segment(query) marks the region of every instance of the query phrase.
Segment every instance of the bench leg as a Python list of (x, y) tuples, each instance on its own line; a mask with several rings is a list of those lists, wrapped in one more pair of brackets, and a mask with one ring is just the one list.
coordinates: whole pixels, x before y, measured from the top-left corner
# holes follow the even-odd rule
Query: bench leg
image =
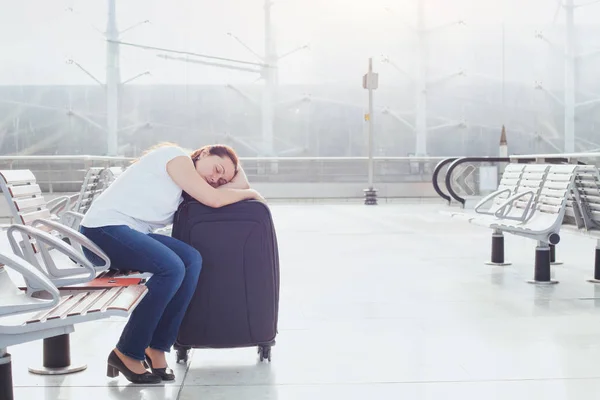
[(550, 245), (550, 259), (551, 265), (561, 265), (564, 263), (561, 261), (557, 261), (556, 258), (556, 246), (551, 244)]
[(364, 189), (365, 197), (364, 205), (377, 205), (377, 189), (370, 188), (368, 189)]
[(588, 280), (588, 282), (595, 283), (600, 283), (600, 240), (599, 240), (596, 247), (595, 252), (594, 272), (594, 276), (593, 279)]
[(544, 284), (542, 285), (556, 284), (559, 282), (551, 279), (551, 253), (550, 246), (545, 243), (539, 243), (536, 249), (534, 272), (534, 279), (527, 282), (534, 284)]
[(505, 261), (504, 254), (504, 234), (500, 231), (493, 231), (492, 236), (491, 261), (485, 263), (487, 264), (485, 265), (504, 266), (511, 265), (511, 263)]
[(11, 357), (6, 349), (0, 349), (0, 400), (14, 400), (13, 388), (12, 373), (12, 368)]
[(43, 339), (43, 367), (28, 368), (31, 373), (42, 375), (59, 375), (72, 373), (81, 371), (87, 368), (87, 364), (73, 365), (71, 363), (70, 340), (69, 334), (63, 334), (54, 337)]

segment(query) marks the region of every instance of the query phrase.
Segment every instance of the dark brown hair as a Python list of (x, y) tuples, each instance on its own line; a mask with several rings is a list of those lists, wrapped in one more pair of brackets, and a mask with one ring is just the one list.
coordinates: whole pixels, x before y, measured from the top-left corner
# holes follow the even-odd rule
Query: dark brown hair
[(238, 171), (239, 159), (235, 151), (230, 146), (221, 144), (215, 144), (213, 145), (208, 145), (200, 148), (191, 153), (191, 157), (194, 162), (198, 159), (203, 151), (208, 151), (209, 155), (214, 155), (222, 158), (227, 157), (231, 160), (234, 166), (234, 177)]

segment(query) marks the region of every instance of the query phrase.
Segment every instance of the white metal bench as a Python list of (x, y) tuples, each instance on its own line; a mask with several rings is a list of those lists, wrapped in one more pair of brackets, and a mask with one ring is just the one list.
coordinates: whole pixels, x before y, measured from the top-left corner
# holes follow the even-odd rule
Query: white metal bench
[(571, 198), (569, 199), (562, 229), (579, 235), (597, 239), (597, 243), (595, 251), (594, 270), (594, 276), (588, 282), (600, 283), (600, 172), (596, 166), (581, 166), (578, 171)]
[[(17, 223), (8, 228), (7, 235), (10, 246), (14, 253), (20, 256), (48, 276), (49, 280), (59, 288), (75, 290), (96, 290), (112, 287), (125, 282), (129, 285), (141, 285), (145, 277), (135, 276), (109, 270), (110, 262), (108, 258), (94, 243), (77, 231), (59, 223), (50, 213), (40, 189), (35, 180), (35, 176), (28, 170), (0, 170), (0, 186)], [(30, 371), (53, 373), (57, 371), (72, 371), (69, 365), (61, 365), (46, 356), (52, 353), (62, 352), (66, 355), (60, 358), (67, 360), (70, 353), (68, 338), (53, 338), (44, 340), (44, 368), (30, 368)], [(94, 266), (84, 255), (82, 245), (97, 255), (105, 262), (103, 266)], [(24, 289), (30, 294), (40, 290), (33, 282), (25, 281)], [(124, 281), (118, 279), (125, 278), (135, 278)]]
[[(50, 266), (44, 271), (53, 283), (59, 287), (86, 282), (94, 278), (89, 275), (92, 271), (84, 272), (91, 264), (84, 256), (82, 246), (97, 254), (106, 263), (101, 266), (92, 266), (97, 274), (107, 270), (110, 264), (106, 255), (88, 239), (79, 232), (60, 223), (58, 219), (49, 212), (46, 202), (34, 175), (28, 170), (1, 170), (0, 175), (0, 186), (16, 223), (8, 229), (14, 231), (17, 226), (38, 228), (47, 232), (71, 245), (80, 255), (76, 258), (63, 258), (62, 269), (46, 254), (39, 252), (36, 243), (36, 232), (32, 231), (34, 235), (22, 235), (22, 241), (18, 243), (14, 241), (14, 235), (8, 235), (13, 251), (37, 267), (41, 268), (40, 258), (46, 257), (46, 264)], [(20, 232), (30, 232), (23, 228)], [(76, 259), (78, 266), (74, 266)]]
[[(53, 355), (47, 359), (52, 362), (51, 369), (53, 374), (78, 371), (84, 369), (86, 365), (75, 367), (71, 366), (69, 354), (65, 354), (61, 349), (68, 346), (69, 334), (73, 332), (75, 324), (117, 316), (128, 317), (147, 293), (147, 286), (141, 285), (114, 288), (107, 290), (61, 292), (48, 278), (45, 274), (32, 265), (15, 255), (0, 253), (0, 317), (0, 399), (13, 400), (11, 356), (6, 350), (10, 346), (42, 339), (47, 340), (51, 338), (56, 346), (45, 349)], [(16, 287), (8, 275), (6, 268), (11, 268), (38, 287), (42, 288), (43, 298), (32, 297)], [(66, 364), (68, 368), (59, 368)]]
[[(475, 224), (487, 227), (493, 222), (497, 221), (504, 216), (511, 220), (523, 221), (531, 216), (532, 205), (537, 201), (541, 192), (542, 184), (546, 176), (549, 166), (534, 164), (509, 164), (504, 171), (499, 188), (478, 202), (473, 212), (462, 212), (451, 215)], [(493, 230), (492, 235), (491, 260), (485, 264), (500, 266), (511, 265), (505, 260), (504, 245), (504, 236), (502, 231)]]
[[(550, 277), (550, 266), (553, 260), (554, 246), (559, 243), (560, 239), (559, 231), (563, 222), (567, 207), (567, 203), (575, 184), (576, 175), (581, 167), (577, 165), (530, 165), (530, 175), (524, 174), (517, 194), (508, 199), (491, 215), (473, 216), (468, 222), (493, 229), (492, 244), (492, 264), (506, 265), (504, 261), (504, 232), (532, 239), (537, 241), (534, 277), (530, 282), (543, 284), (556, 283)], [(499, 253), (501, 253), (501, 263), (497, 262)]]

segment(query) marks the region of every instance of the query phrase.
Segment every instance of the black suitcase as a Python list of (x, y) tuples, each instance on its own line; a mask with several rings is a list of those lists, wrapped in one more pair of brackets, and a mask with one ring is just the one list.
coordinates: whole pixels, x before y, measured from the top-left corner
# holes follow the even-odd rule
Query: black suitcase
[(197, 248), (203, 257), (203, 265), (196, 290), (184, 317), (174, 348), (177, 352), (177, 360), (186, 362), (190, 348), (228, 348), (257, 346), (260, 360), (271, 360), (271, 348), (275, 343), (277, 332), (279, 301), (279, 261), (277, 241), (271, 214), (268, 206), (261, 202), (252, 200), (237, 203), (216, 209), (201, 204), (184, 193), (184, 200), (174, 216), (172, 236)]

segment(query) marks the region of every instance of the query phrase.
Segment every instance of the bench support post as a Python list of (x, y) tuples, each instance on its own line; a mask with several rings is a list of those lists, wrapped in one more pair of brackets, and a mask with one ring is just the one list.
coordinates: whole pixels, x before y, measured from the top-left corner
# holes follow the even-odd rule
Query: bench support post
[(42, 375), (59, 375), (72, 373), (81, 371), (87, 368), (87, 364), (75, 365), (71, 365), (70, 338), (69, 334), (64, 334), (52, 337), (43, 339), (43, 366), (34, 368), (30, 367), (29, 370), (32, 373)]
[(534, 271), (534, 279), (528, 281), (528, 283), (537, 284), (549, 285), (550, 284), (556, 284), (559, 282), (551, 279), (551, 251), (550, 246), (546, 243), (539, 242), (536, 248), (535, 262)]
[(557, 261), (556, 258), (556, 246), (552, 244), (550, 244), (550, 259), (551, 265), (561, 265), (564, 263), (561, 261)]
[(365, 197), (364, 205), (377, 205), (377, 190), (371, 187), (368, 189), (364, 189)]
[(491, 260), (492, 261), (486, 262), (486, 265), (503, 266), (511, 265), (511, 262), (505, 262), (504, 253), (504, 236), (501, 231), (495, 230), (492, 234)]
[(595, 283), (600, 283), (600, 241), (599, 239), (595, 250), (594, 275), (593, 279), (588, 280), (588, 282)]
[(12, 371), (12, 364), (10, 355), (5, 348), (0, 348), (0, 400), (13, 400), (14, 398), (13, 390)]

